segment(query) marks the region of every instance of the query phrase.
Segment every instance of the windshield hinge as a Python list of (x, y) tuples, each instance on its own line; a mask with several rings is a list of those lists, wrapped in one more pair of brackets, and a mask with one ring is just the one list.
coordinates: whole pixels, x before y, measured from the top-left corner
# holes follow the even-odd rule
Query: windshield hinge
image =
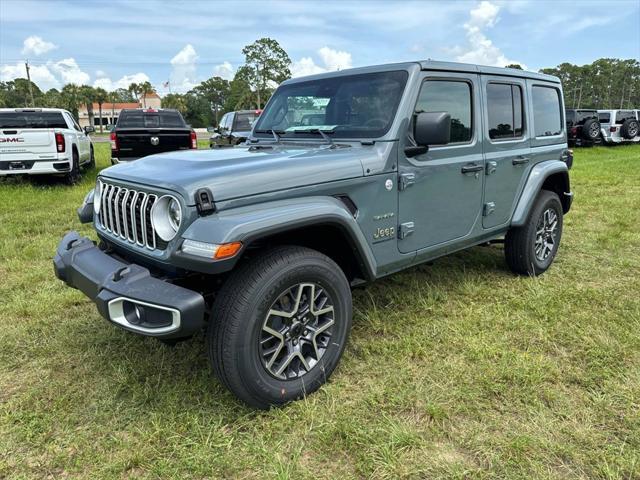
[(405, 173), (400, 175), (399, 180), (399, 184), (398, 188), (401, 192), (402, 191), (413, 185), (415, 182), (415, 174), (411, 173)]

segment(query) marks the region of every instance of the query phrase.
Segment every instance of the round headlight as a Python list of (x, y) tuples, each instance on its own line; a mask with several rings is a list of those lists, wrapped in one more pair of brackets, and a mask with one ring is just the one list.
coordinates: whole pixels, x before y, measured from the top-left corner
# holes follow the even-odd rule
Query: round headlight
[(151, 211), (151, 220), (154, 228), (159, 237), (165, 241), (170, 241), (175, 237), (180, 227), (182, 216), (181, 207), (179, 201), (171, 195), (165, 195), (155, 202)]
[(97, 180), (95, 188), (93, 190), (93, 201), (94, 211), (96, 215), (98, 215), (100, 211), (101, 203), (101, 198), (102, 182)]

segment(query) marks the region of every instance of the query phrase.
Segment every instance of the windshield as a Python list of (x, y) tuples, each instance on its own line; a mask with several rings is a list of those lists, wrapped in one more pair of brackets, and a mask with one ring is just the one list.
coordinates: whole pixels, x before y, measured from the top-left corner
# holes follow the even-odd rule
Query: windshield
[(332, 133), (335, 138), (374, 138), (384, 135), (389, 129), (392, 123), (408, 77), (407, 71), (391, 71), (347, 76), (339, 76), (281, 86), (277, 90), (257, 122), (254, 133), (271, 136), (271, 130), (286, 137), (290, 135), (321, 130)]
[(15, 128), (39, 129), (56, 128), (64, 129), (68, 128), (64, 119), (60, 112), (0, 112), (0, 128), (4, 129)]
[(118, 127), (147, 128), (185, 128), (185, 123), (181, 115), (177, 112), (166, 112), (150, 113), (138, 111), (123, 113), (119, 117), (117, 125)]

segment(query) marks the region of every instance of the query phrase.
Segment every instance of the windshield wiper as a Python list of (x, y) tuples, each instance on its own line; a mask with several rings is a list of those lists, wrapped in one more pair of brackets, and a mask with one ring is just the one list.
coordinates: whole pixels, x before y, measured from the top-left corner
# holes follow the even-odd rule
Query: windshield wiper
[(262, 130), (255, 130), (254, 133), (265, 134), (270, 134), (273, 136), (275, 143), (280, 143), (280, 135), (284, 134), (286, 132), (282, 130), (268, 129), (264, 129)]
[(310, 133), (313, 134), (320, 134), (327, 143), (332, 148), (336, 148), (334, 143), (328, 134), (334, 134), (334, 129), (328, 130), (324, 130), (319, 128), (317, 129), (297, 129), (289, 130), (296, 134)]

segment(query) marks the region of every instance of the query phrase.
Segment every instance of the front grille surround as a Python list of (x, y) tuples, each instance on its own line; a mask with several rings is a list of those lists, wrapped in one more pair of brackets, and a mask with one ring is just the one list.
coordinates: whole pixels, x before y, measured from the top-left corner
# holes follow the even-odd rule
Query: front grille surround
[(151, 209), (160, 196), (158, 195), (129, 187), (120, 186), (103, 180), (97, 180), (100, 184), (100, 200), (101, 204), (100, 211), (97, 216), (100, 229), (113, 237), (152, 251), (165, 249), (167, 245), (157, 235), (151, 221)]

